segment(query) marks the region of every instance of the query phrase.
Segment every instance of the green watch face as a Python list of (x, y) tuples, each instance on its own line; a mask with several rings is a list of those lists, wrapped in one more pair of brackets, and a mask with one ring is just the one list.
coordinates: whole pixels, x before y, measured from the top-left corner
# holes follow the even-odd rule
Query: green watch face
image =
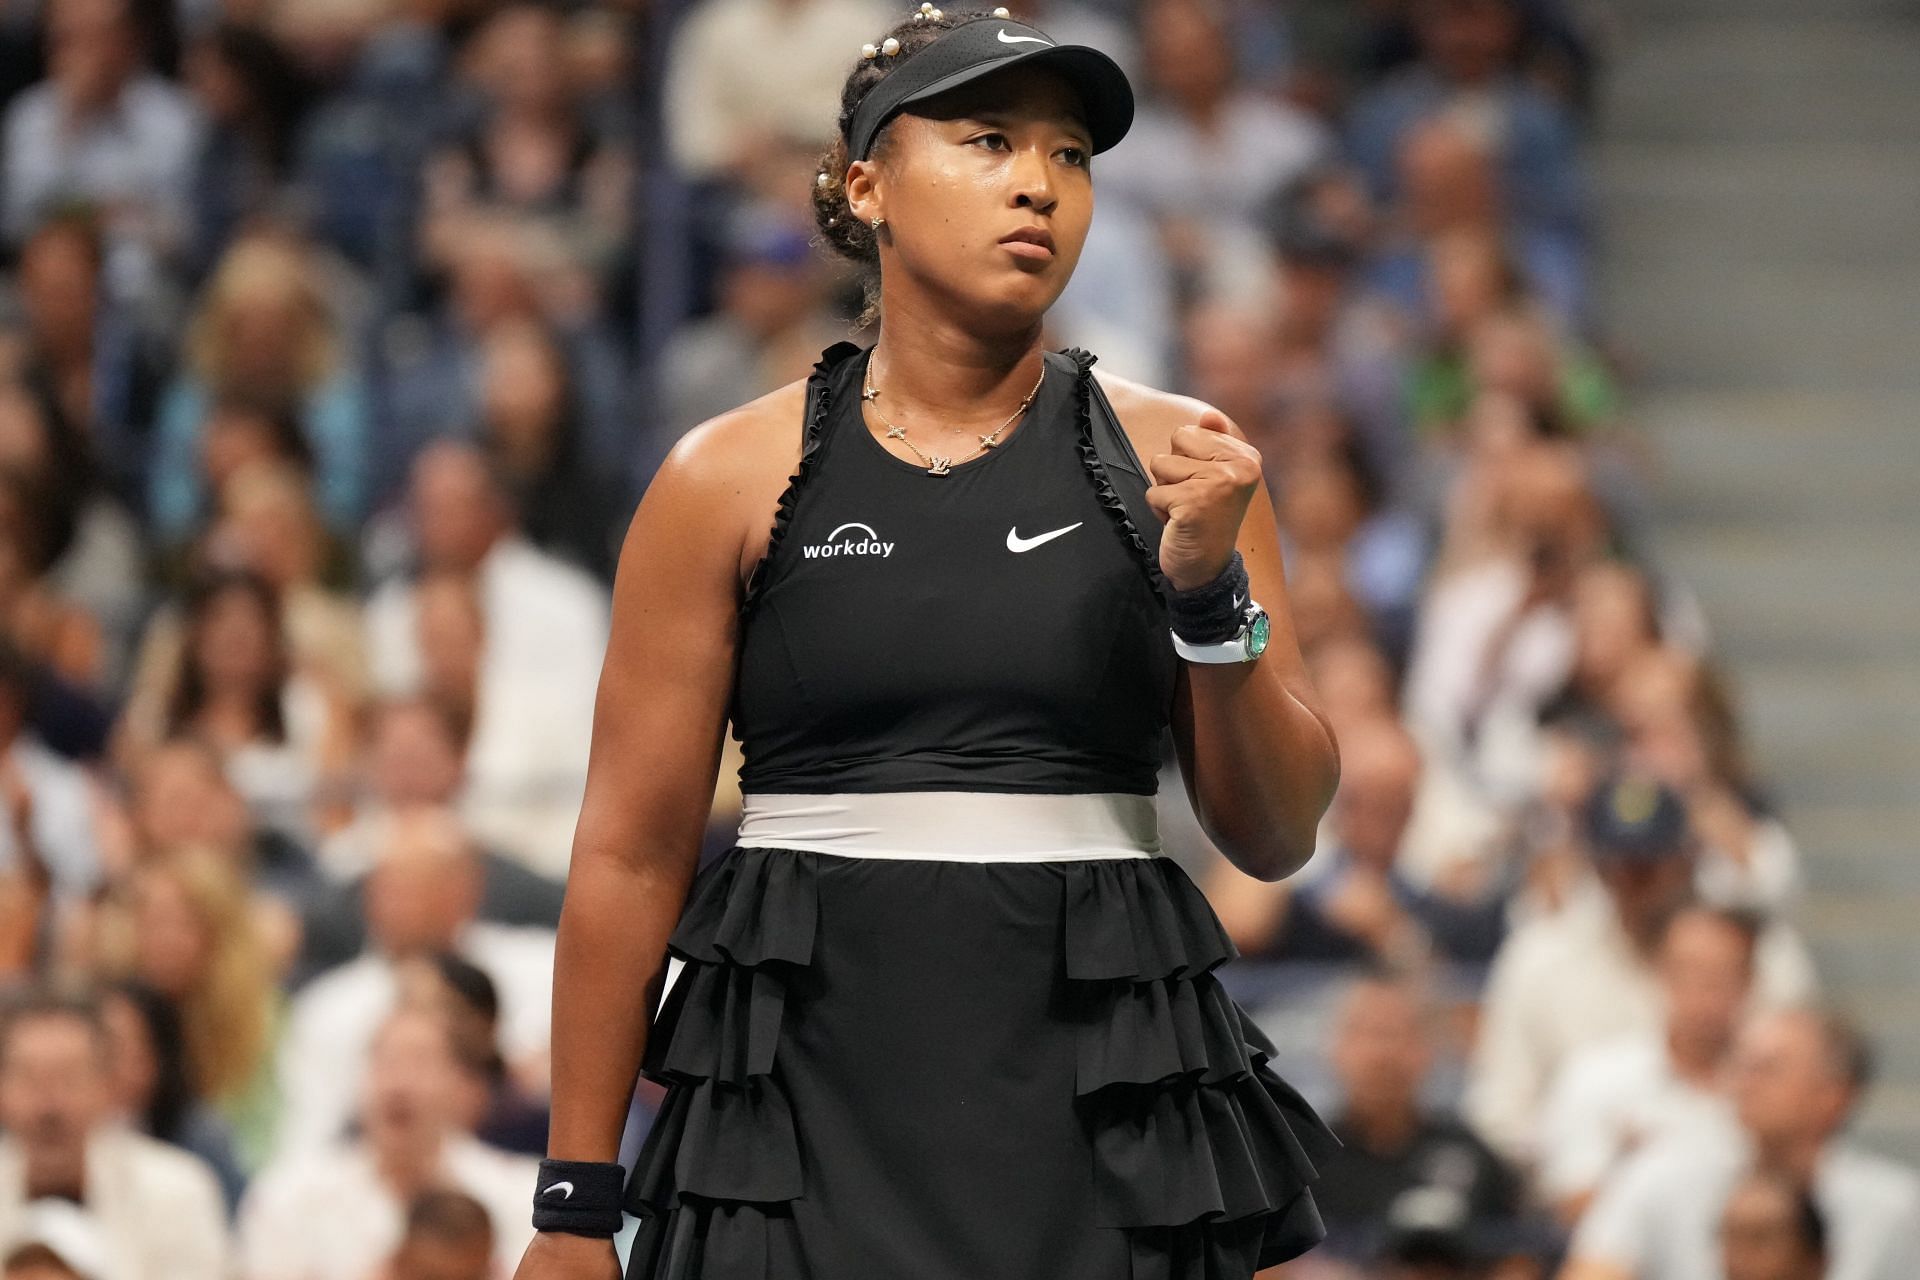
[(1251, 658), (1258, 658), (1264, 651), (1268, 644), (1270, 633), (1270, 624), (1268, 615), (1263, 611), (1254, 618), (1246, 637), (1247, 655)]

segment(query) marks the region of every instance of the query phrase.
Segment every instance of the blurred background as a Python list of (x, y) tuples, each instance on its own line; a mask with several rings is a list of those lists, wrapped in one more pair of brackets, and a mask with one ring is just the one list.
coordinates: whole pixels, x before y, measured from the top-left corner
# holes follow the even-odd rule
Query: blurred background
[[(1219, 972), (1348, 1144), (1322, 1198), (1331, 1239), (1286, 1277), (1907, 1280), (1920, 1271), (1920, 1021), (1920, 859), (1920, 547), (1915, 544), (1920, 270), (1920, 12), (1889, 0), (1043, 0), (1014, 15), (1118, 58), (1142, 99), (1131, 136), (1095, 161), (1095, 229), (1045, 345), (1089, 347), (1107, 370), (1211, 400), (1260, 447), (1283, 528), (1293, 619), (1343, 746), (1343, 783), (1311, 866), (1281, 885), (1250, 880), (1206, 845), (1170, 764), (1160, 789), (1167, 848), (1205, 889), (1242, 953)], [(544, 1150), (552, 954), (621, 534), (661, 456), (692, 424), (803, 375), (858, 314), (858, 286), (812, 238), (809, 186), (857, 50), (908, 11), (861, 0), (3, 0), (0, 9), (0, 1259), (6, 1280), (415, 1280), (508, 1275), (528, 1237), (534, 1159)], [(729, 847), (739, 800), (725, 767), (704, 856)], [(629, 1151), (660, 1094), (642, 1084)]]

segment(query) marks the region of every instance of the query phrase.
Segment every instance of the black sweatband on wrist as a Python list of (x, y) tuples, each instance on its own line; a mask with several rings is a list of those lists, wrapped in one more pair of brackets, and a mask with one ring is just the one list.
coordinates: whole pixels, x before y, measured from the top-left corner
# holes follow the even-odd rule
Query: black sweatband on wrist
[(1168, 589), (1166, 593), (1171, 628), (1182, 640), (1195, 644), (1214, 644), (1230, 639), (1242, 628), (1250, 581), (1241, 553), (1236, 549), (1224, 570), (1211, 582), (1186, 591)]
[(624, 1168), (617, 1162), (591, 1162), (546, 1159), (541, 1162), (535, 1197), (532, 1223), (536, 1230), (612, 1238), (623, 1225), (621, 1205), (625, 1178)]

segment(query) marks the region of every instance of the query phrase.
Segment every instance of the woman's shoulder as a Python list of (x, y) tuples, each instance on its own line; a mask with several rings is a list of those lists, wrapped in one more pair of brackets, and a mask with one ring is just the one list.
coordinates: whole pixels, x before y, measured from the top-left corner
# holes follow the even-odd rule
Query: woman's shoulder
[(742, 582), (765, 550), (772, 513), (790, 477), (799, 469), (807, 382), (803, 377), (694, 425), (671, 446), (649, 484), (641, 506), (651, 506), (674, 537), (683, 541), (716, 538), (737, 555)]
[[(1214, 406), (1197, 397), (1167, 391), (1096, 367), (1094, 374), (1136, 450), (1143, 458), (1170, 450), (1171, 435), (1180, 425), (1197, 422), (1202, 414)], [(1236, 429), (1235, 434), (1244, 439), (1244, 434)]]

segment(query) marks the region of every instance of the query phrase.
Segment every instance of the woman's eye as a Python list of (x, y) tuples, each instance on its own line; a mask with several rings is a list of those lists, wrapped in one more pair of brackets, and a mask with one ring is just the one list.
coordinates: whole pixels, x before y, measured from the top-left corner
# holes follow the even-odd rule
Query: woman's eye
[(1069, 163), (1081, 167), (1086, 167), (1090, 162), (1090, 156), (1085, 149), (1077, 147), (1069, 147), (1062, 150), (1067, 157)]
[(976, 138), (972, 141), (979, 142), (985, 142), (989, 141), (1003, 143), (1006, 141), (1005, 135), (998, 133), (987, 133)]

